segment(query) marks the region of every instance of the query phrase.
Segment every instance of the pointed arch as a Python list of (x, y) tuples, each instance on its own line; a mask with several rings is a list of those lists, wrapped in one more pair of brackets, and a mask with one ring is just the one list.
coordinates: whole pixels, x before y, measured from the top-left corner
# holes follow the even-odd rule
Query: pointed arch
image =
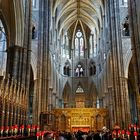
[(75, 67), (75, 76), (80, 77), (85, 76), (85, 66), (84, 65), (80, 60)]
[(10, 29), (9, 29), (7, 21), (5, 15), (4, 17), (4, 13), (0, 10), (0, 19), (3, 25), (5, 32), (7, 44), (6, 49), (9, 45), (9, 43), (10, 39), (9, 41), (10, 33)]
[(10, 4), (8, 0), (4, 0), (6, 1), (1, 1), (1, 5), (3, 5), (0, 11), (0, 17), (4, 17), (1, 19), (4, 19), (4, 25), (6, 25), (5, 27), (7, 35), (8, 35), (8, 46), (16, 45), (17, 46), (21, 46), (22, 48), (23, 44), (24, 40), (23, 41), (24, 37), (24, 18), (23, 1), (11, 0), (10, 0)]
[(89, 101), (92, 106), (92, 107), (96, 108), (97, 107), (96, 103), (97, 105), (97, 95), (98, 97), (97, 89), (94, 83), (92, 82), (89, 87), (89, 92), (88, 97), (87, 97)]
[(69, 100), (71, 92), (71, 88), (68, 82), (66, 82), (66, 83), (63, 90), (62, 95), (63, 104), (64, 108), (67, 108), (69, 105)]
[[(76, 94), (77, 93), (79, 93), (78, 90), (79, 87), (80, 89), (79, 92), (81, 90), (82, 92), (80, 93), (85, 93), (84, 84), (84, 83), (80, 81), (76, 83), (78, 84), (75, 85), (74, 93)], [(76, 91), (77, 91), (77, 92), (76, 92)]]

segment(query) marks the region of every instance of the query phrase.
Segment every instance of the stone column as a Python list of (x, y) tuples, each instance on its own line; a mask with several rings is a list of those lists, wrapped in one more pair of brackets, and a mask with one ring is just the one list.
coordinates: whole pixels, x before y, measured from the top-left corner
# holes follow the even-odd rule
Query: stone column
[(53, 98), (52, 100), (53, 96), (53, 93), (52, 92), (53, 88), (51, 87), (49, 88), (48, 99), (48, 111), (52, 111), (53, 107), (53, 101), (52, 103)]
[(140, 121), (140, 105), (139, 101), (140, 95), (139, 96), (140, 90), (140, 57), (139, 59), (140, 53), (140, 40), (139, 42), (140, 38), (139, 29), (140, 24), (138, 23), (140, 23), (138, 18), (140, 14), (139, 13), (139, 8), (138, 10), (139, 5), (138, 0), (132, 1), (134, 0), (129, 0), (128, 2), (129, 8), (129, 12), (130, 18), (129, 18), (131, 29), (130, 27), (131, 35), (131, 39), (132, 45), (131, 43), (132, 49), (131, 48), (133, 56), (132, 58), (132, 62), (134, 67), (134, 73), (135, 81), (136, 91), (137, 101), (136, 99), (137, 109), (137, 113), (138, 121)]
[(131, 122), (131, 118), (130, 115), (131, 117), (130, 110), (129, 96), (128, 93), (128, 79), (124, 77), (121, 78), (122, 86), (122, 91), (121, 95), (122, 103), (122, 107), (124, 111), (122, 114), (124, 119), (124, 126), (122, 127), (126, 128), (129, 126), (127, 125)]
[(8, 46), (7, 55), (7, 74), (10, 74), (13, 78), (18, 80), (18, 77), (21, 76), (21, 72), (20, 74), (21, 70), (21, 66), (20, 68), (21, 64), (21, 60), (22, 60), (21, 56), (23, 48), (20, 46), (15, 46), (17, 45), (9, 47)]
[(62, 108), (62, 99), (59, 99), (59, 108)]
[(99, 107), (102, 108), (103, 108), (103, 98), (100, 98), (99, 101)]
[(103, 102), (103, 108), (106, 108), (106, 99), (105, 95), (107, 95), (107, 93), (105, 93), (102, 98)]
[(56, 108), (59, 108), (59, 98), (60, 97), (56, 96)]
[(52, 97), (52, 102), (53, 108), (56, 108), (56, 94), (57, 93), (53, 92)]
[[(49, 92), (48, 85), (48, 76), (49, 66), (48, 68), (49, 60), (49, 15), (50, 9), (49, 4), (49, 0), (43, 0), (39, 1), (39, 18), (38, 41), (38, 48), (37, 65), (37, 93), (38, 101), (37, 99), (38, 108), (37, 106), (38, 114), (38, 119), (39, 119), (40, 113), (46, 111), (48, 106), (48, 90)], [(39, 122), (39, 120), (37, 121)]]
[(117, 123), (120, 127), (124, 126), (125, 119), (124, 114), (123, 116), (125, 110), (124, 110), (123, 106), (124, 102), (123, 102), (125, 99), (123, 95), (125, 94), (125, 92), (122, 87), (122, 82), (121, 77), (125, 76), (124, 75), (123, 57), (122, 48), (120, 23), (120, 16), (119, 5), (119, 1), (117, 0), (109, 0), (107, 1), (108, 5), (108, 15), (110, 18), (109, 17), (110, 40), (111, 53), (112, 65), (112, 73), (113, 81), (112, 92), (113, 98), (112, 96), (113, 102), (112, 101), (113, 105), (114, 114), (113, 118), (115, 118), (114, 123), (114, 124)]
[(97, 97), (94, 96), (93, 101), (93, 106), (92, 104), (93, 108), (96, 108)]
[(109, 122), (110, 122), (109, 126), (110, 124), (109, 128), (113, 128), (115, 120), (115, 115), (114, 117), (115, 111), (113, 105), (114, 100), (113, 99), (113, 94), (112, 87), (108, 87), (108, 92), (109, 96), (107, 97), (109, 97), (108, 104), (109, 114), (110, 118)]
[(33, 116), (32, 114), (33, 118), (33, 124), (37, 124), (36, 125), (40, 122), (38, 122), (39, 118), (38, 119), (39, 115), (38, 117), (39, 112), (38, 114), (38, 108), (39, 104), (37, 103), (39, 103), (39, 99), (40, 97), (37, 93), (38, 86), (37, 88), (38, 84), (37, 86), (37, 79), (35, 79), (34, 82), (34, 89), (33, 102), (33, 114), (32, 112)]

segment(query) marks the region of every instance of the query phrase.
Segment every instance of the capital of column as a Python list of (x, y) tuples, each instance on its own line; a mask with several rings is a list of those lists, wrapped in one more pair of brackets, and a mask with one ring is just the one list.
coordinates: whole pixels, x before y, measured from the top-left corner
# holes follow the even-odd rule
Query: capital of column
[(120, 77), (121, 79), (128, 80), (128, 77), (127, 77), (123, 76), (125, 77)]

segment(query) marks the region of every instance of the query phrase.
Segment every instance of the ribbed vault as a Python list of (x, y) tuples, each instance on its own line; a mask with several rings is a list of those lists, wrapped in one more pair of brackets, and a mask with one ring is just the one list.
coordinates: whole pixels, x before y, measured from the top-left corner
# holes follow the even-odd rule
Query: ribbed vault
[(96, 27), (97, 35), (98, 35), (102, 26), (102, 16), (104, 13), (102, 0), (56, 0), (53, 6), (53, 9), (52, 14), (56, 21), (56, 29), (58, 29), (58, 32), (59, 36), (63, 33), (61, 32), (65, 33), (72, 25), (78, 21), (82, 22), (87, 25), (88, 29), (89, 27), (92, 32)]

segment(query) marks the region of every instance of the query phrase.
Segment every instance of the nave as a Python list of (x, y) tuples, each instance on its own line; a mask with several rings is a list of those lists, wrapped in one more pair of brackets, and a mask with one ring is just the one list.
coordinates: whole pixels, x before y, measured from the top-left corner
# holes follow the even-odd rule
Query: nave
[[(64, 135), (64, 137), (69, 137), (69, 133), (77, 139), (96, 137), (107, 133), (107, 137), (111, 137), (114, 139), (130, 139), (139, 140), (140, 114), (140, 22), (140, 4), (139, 0), (0, 0), (0, 129), (1, 139), (41, 139), (53, 133), (53, 140), (60, 135)], [(107, 128), (106, 133), (102, 128)]]

